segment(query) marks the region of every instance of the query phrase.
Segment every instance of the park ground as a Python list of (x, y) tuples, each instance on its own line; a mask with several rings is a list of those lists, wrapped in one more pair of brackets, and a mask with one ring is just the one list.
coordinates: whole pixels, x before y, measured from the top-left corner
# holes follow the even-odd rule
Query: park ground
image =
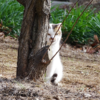
[(65, 47), (62, 47), (61, 54), (61, 59), (64, 66), (64, 75), (62, 80), (58, 87), (53, 85), (47, 84), (44, 82), (38, 80), (37, 82), (26, 80), (24, 80), (16, 79), (17, 58), (18, 48), (18, 40), (12, 38), (8, 36), (4, 40), (0, 42), (0, 100), (100, 100), (100, 54), (88, 54), (83, 52), (80, 48), (78, 49), (67, 44), (66, 45)]

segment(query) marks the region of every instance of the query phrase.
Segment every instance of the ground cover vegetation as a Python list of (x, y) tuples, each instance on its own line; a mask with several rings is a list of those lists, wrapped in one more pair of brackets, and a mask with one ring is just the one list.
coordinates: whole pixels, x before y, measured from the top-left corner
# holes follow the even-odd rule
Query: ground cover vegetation
[(14, 36), (12, 37), (19, 36), (21, 27), (21, 23), (23, 18), (23, 13), (24, 7), (17, 2), (17, 0), (1, 0), (0, 3), (0, 11), (1, 9), (0, 14), (0, 31), (5, 33), (7, 35)]
[[(99, 38), (100, 36), (100, 12), (95, 14), (95, 12), (94, 14), (95, 9), (91, 9), (91, 7), (89, 7), (83, 14), (80, 18), (78, 22), (75, 26), (72, 32), (72, 33), (69, 38), (69, 42), (72, 43), (77, 43), (86, 44), (88, 41), (89, 40), (91, 39), (92, 40), (94, 35), (96, 35), (94, 34), (98, 35)], [(82, 6), (77, 7), (79, 6), (75, 7), (71, 12), (67, 18), (64, 22), (62, 26), (63, 35), (63, 39), (65, 39), (70, 31), (75, 22), (84, 9), (86, 7)], [(65, 17), (68, 13), (68, 10), (67, 9), (63, 10), (64, 9), (59, 9), (59, 7), (55, 8), (57, 9), (53, 8), (52, 7), (51, 14), (51, 22), (56, 23), (62, 22)], [(54, 9), (56, 10), (53, 10)]]
[[(23, 16), (23, 13), (24, 7), (21, 5), (15, 0), (1, 0), (0, 5), (1, 12), (0, 13), (0, 31), (6, 33), (4, 34), (12, 36), (14, 37), (18, 37), (20, 34), (21, 24)], [(84, 13), (81, 17), (76, 25), (73, 30), (72, 33), (69, 38), (68, 42), (71, 43), (77, 43), (86, 44), (90, 39), (92, 40), (95, 33), (99, 38), (100, 36), (100, 12), (96, 13), (94, 13), (95, 9), (91, 9), (91, 7), (89, 7)], [(71, 12), (67, 18), (64, 22), (62, 26), (63, 36), (63, 41), (66, 38), (72, 27), (76, 20), (83, 10), (84, 8), (84, 6), (76, 6)], [(59, 9), (58, 6), (55, 10), (55, 7), (52, 7), (51, 9), (51, 13), (50, 22), (53, 23), (57, 23), (62, 22), (65, 17), (68, 13), (68, 10), (66, 9)]]

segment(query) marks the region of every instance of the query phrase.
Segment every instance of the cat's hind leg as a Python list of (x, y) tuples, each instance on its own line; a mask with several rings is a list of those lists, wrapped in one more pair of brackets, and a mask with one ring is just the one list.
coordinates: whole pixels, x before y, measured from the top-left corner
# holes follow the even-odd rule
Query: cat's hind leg
[(54, 83), (57, 77), (57, 75), (58, 74), (54, 73), (51, 79), (51, 83)]
[(61, 81), (62, 77), (62, 73), (58, 73), (60, 74), (57, 74), (57, 78), (56, 76), (55, 79), (53, 83), (55, 85), (59, 85), (57, 84)]
[(46, 82), (49, 83), (50, 83), (52, 77), (54, 73), (54, 68), (49, 65), (47, 68), (46, 75)]

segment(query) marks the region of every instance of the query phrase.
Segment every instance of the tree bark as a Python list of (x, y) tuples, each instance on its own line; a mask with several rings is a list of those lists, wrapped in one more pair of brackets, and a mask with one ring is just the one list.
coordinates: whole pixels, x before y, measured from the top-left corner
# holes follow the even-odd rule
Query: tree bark
[(24, 3), (28, 0), (16, 0), (25, 7), (26, 3)]
[[(30, 73), (32, 68), (35, 69), (36, 69), (35, 71), (40, 72), (40, 71), (36, 71), (40, 69), (38, 68), (41, 67), (41, 60), (38, 61), (40, 62), (37, 62), (39, 57), (41, 58), (39, 59), (41, 59), (44, 53), (47, 49), (47, 47), (44, 47), (46, 43), (46, 35), (48, 30), (49, 18), (51, 4), (51, 0), (16, 0), (20, 3), (25, 7), (23, 19), (19, 41), (18, 57), (17, 68), (17, 77), (21, 78), (25, 78), (27, 76), (32, 76), (29, 78), (35, 78), (35, 76), (34, 70), (32, 73)], [(41, 71), (42, 73), (42, 70), (46, 69), (47, 64), (43, 64), (44, 68), (41, 68)], [(37, 66), (36, 63), (40, 63)], [(48, 58), (46, 54), (46, 59)], [(44, 48), (44, 49), (42, 48), (43, 46)], [(40, 51), (42, 53), (39, 53)], [(39, 52), (38, 51), (39, 49)], [(36, 60), (33, 60), (34, 59)]]

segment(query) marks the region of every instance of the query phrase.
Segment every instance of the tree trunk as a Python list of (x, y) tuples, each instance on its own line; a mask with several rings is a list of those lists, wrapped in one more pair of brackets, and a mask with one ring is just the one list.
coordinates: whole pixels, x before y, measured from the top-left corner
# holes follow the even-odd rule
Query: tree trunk
[[(47, 49), (47, 47), (44, 47), (46, 43), (46, 35), (48, 30), (49, 18), (51, 4), (51, 0), (16, 0), (20, 3), (25, 7), (23, 20), (22, 25), (21, 31), (19, 39), (19, 45), (18, 54), (17, 71), (17, 77), (21, 78), (25, 78), (27, 76), (31, 76), (28, 78), (35, 79), (36, 75), (38, 79), (42, 73), (47, 68), (45, 67), (49, 64), (43, 64), (41, 61), (42, 57)], [(46, 55), (45, 60), (49, 59), (48, 58), (48, 55)], [(44, 67), (44, 68), (41, 67), (45, 66)], [(32, 70), (33, 68), (34, 70), (34, 71)], [(37, 71), (37, 75), (36, 73)], [(43, 47), (45, 48), (42, 48)]]

